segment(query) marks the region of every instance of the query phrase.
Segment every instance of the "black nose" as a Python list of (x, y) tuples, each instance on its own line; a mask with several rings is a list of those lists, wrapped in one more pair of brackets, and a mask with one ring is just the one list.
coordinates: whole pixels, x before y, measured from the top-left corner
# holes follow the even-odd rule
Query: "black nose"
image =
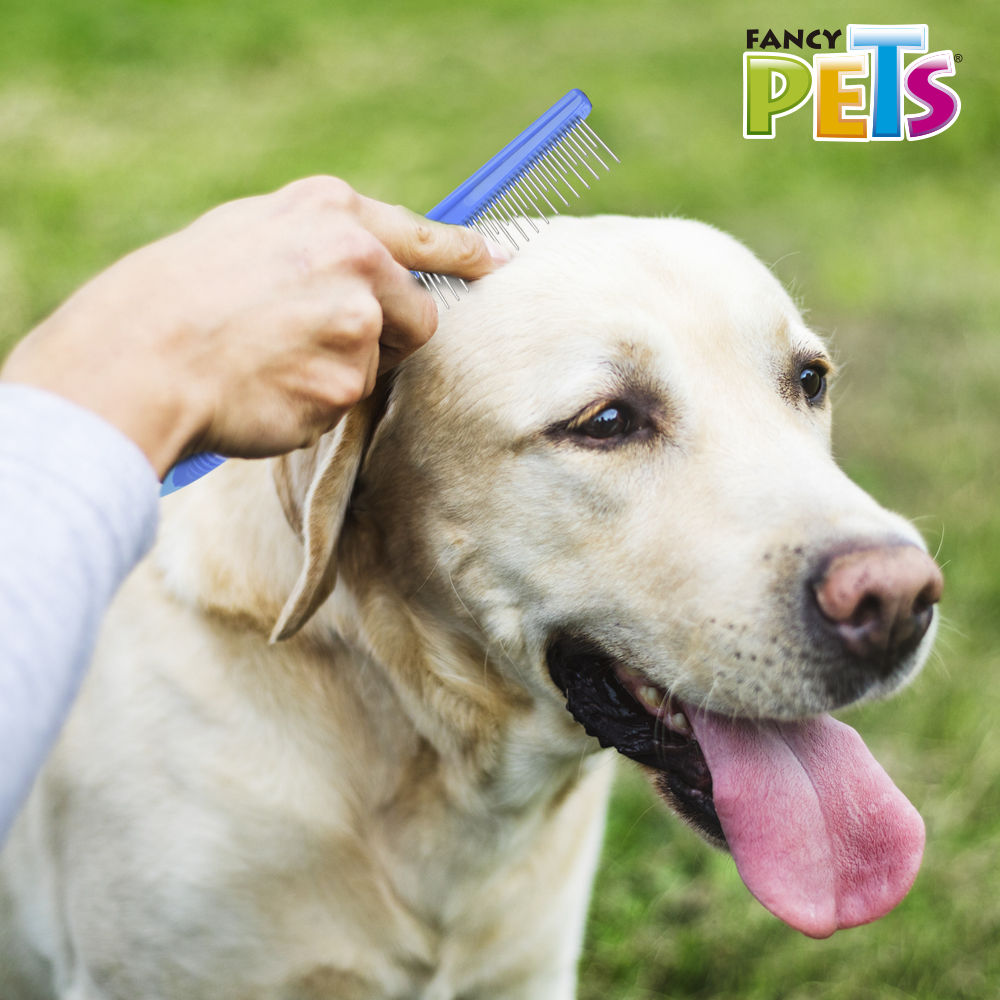
[(934, 604), (941, 598), (944, 577), (937, 565), (924, 551), (910, 544), (861, 548), (839, 555), (829, 561), (821, 577), (812, 584), (816, 603), (823, 618), (833, 626), (847, 652), (865, 663), (876, 674), (887, 677), (906, 655), (916, 649), (931, 623)]

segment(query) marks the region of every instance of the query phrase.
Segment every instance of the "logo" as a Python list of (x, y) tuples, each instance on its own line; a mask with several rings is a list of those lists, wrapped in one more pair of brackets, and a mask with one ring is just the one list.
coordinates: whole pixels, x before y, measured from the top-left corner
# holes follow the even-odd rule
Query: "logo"
[[(939, 79), (955, 75), (955, 63), (962, 61), (950, 49), (928, 53), (928, 25), (847, 25), (846, 52), (817, 51), (810, 62), (788, 51), (777, 52), (782, 46), (774, 32), (769, 29), (760, 44), (760, 51), (753, 50), (760, 32), (754, 28), (747, 32), (748, 49), (743, 56), (743, 133), (745, 138), (775, 138), (777, 119), (797, 111), (813, 98), (813, 139), (820, 141), (857, 142), (917, 140), (940, 134), (954, 123), (962, 109), (959, 95)], [(809, 48), (820, 49), (824, 39), (832, 50), (840, 33), (816, 30), (805, 37)], [(795, 33), (784, 31), (784, 51), (792, 44), (802, 49), (804, 28)], [(905, 113), (904, 95), (924, 110), (911, 114)], [(904, 54), (922, 54), (904, 67)]]

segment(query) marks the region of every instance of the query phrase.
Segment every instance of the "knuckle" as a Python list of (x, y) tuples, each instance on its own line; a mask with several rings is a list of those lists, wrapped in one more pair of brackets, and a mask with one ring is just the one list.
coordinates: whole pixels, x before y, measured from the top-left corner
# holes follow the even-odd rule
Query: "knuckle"
[(402, 206), (395, 206), (400, 222), (396, 238), (407, 263), (420, 268), (430, 267), (440, 254), (442, 243), (442, 232), (446, 230), (439, 224), (434, 223)]
[(456, 259), (463, 268), (473, 267), (489, 261), (490, 255), (484, 239), (476, 233), (464, 228), (457, 233), (456, 248)]
[(383, 322), (383, 313), (380, 305), (373, 295), (360, 293), (344, 301), (341, 308), (342, 312), (339, 323), (344, 333), (356, 339), (363, 340), (376, 339), (380, 336)]
[(335, 270), (344, 270), (365, 278), (371, 279), (391, 261), (389, 253), (380, 241), (366, 229), (359, 225), (348, 225), (341, 230), (330, 248), (329, 266)]
[(480, 235), (465, 227), (436, 225), (425, 221), (415, 221), (411, 242), (414, 256), (429, 269), (450, 273), (460, 273), (474, 277), (489, 267), (490, 259), (488, 248)]
[(379, 240), (365, 230), (360, 230), (353, 235), (350, 258), (358, 272), (367, 276), (373, 275), (384, 268), (390, 263), (390, 254)]
[(356, 212), (360, 204), (360, 197), (347, 182), (332, 176), (319, 175), (294, 181), (284, 189), (290, 193), (295, 201), (312, 206), (318, 206), (339, 211)]
[[(413, 228), (412, 237), (415, 247), (419, 250), (432, 248), (438, 241), (438, 233), (435, 227), (421, 217), (417, 217), (413, 219)], [(402, 206), (396, 206), (405, 213), (406, 209)]]
[(361, 401), (367, 395), (368, 383), (367, 372), (362, 370), (358, 367), (347, 367), (342, 372), (338, 387), (337, 396), (340, 401), (339, 405), (346, 407), (352, 406)]
[(316, 417), (321, 423), (331, 414), (340, 414), (364, 398), (366, 394), (366, 375), (357, 364), (341, 361), (331, 364), (330, 359), (323, 359), (312, 366), (307, 394), (316, 412)]

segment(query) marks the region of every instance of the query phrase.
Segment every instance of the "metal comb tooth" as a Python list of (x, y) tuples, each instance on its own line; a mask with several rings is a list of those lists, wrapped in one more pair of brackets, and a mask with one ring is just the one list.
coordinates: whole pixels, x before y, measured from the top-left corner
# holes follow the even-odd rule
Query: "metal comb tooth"
[[(531, 232), (540, 233), (534, 217), (548, 224), (549, 214), (560, 215), (556, 202), (569, 206), (568, 196), (580, 198), (577, 183), (589, 190), (588, 173), (593, 181), (601, 178), (599, 168), (610, 171), (606, 158), (621, 162), (585, 120), (592, 106), (582, 91), (574, 90), (568, 94), (429, 213), (428, 218), (466, 226), (495, 241), (506, 241), (516, 250), (520, 248), (519, 240), (530, 241)], [(429, 289), (433, 288), (446, 308), (450, 308), (449, 302), (437, 286), (423, 282)]]

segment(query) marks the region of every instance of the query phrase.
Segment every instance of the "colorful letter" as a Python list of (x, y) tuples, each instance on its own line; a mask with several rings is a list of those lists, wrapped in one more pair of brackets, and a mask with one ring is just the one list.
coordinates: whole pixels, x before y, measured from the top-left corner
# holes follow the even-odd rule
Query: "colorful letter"
[(848, 24), (847, 51), (871, 51), (875, 53), (871, 103), (873, 114), (871, 138), (875, 140), (901, 140), (903, 136), (903, 101), (902, 72), (904, 51), (927, 52), (927, 25), (868, 25)]
[(809, 63), (799, 56), (744, 52), (744, 138), (773, 138), (775, 134), (774, 119), (792, 113), (807, 101), (812, 91), (812, 72)]
[(904, 78), (904, 87), (910, 98), (928, 110), (922, 115), (906, 115), (906, 130), (908, 139), (913, 140), (926, 138), (940, 133), (952, 125), (960, 113), (961, 101), (956, 92), (946, 85), (936, 82), (938, 76), (955, 76), (955, 65), (951, 50), (942, 50), (919, 58), (907, 68)]
[(868, 76), (868, 53), (848, 54), (821, 54), (813, 57), (814, 85), (814, 138), (818, 140), (843, 141), (868, 141), (869, 115), (845, 116), (844, 109), (865, 110), (865, 90), (862, 84), (846, 86), (845, 78), (862, 78)]

